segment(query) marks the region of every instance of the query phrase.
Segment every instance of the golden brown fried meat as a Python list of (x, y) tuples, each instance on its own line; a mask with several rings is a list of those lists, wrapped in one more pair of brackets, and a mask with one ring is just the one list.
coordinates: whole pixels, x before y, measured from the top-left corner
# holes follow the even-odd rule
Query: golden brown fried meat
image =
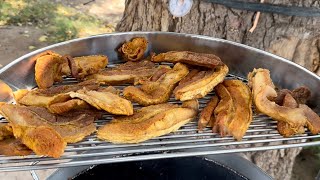
[(6, 139), (11, 138), (9, 137), (13, 137), (13, 134), (12, 129), (8, 124), (0, 123), (0, 141)]
[(40, 89), (43, 89), (48, 88), (52, 86), (54, 82), (57, 82), (62, 81), (62, 77), (61, 68), (64, 61), (60, 56), (58, 56), (50, 54), (51, 55), (45, 55), (41, 56), (36, 59), (35, 72), (35, 79), (37, 84)]
[(235, 139), (239, 141), (242, 139), (246, 132), (253, 118), (252, 115), (252, 97), (251, 92), (249, 87), (241, 81), (239, 80), (224, 80), (223, 84), (231, 95), (234, 104), (235, 110), (235, 114), (231, 121), (230, 120), (227, 126), (228, 131)]
[(68, 85), (53, 87), (46, 89), (40, 89), (28, 90), (24, 89), (14, 92), (14, 97), (17, 103), (22, 105), (33, 106), (44, 107), (48, 108), (51, 112), (60, 114), (69, 110), (83, 108), (87, 107), (84, 102), (80, 102), (78, 99), (73, 101), (69, 95), (69, 92), (76, 91), (80, 89), (86, 88), (88, 90), (99, 90), (99, 85), (92, 82), (83, 82), (73, 85)]
[(307, 120), (305, 116), (302, 108), (292, 108), (288, 107), (280, 106), (268, 99), (274, 99), (277, 95), (277, 93), (274, 88), (275, 88), (270, 77), (270, 72), (266, 69), (254, 69), (253, 72), (249, 73), (248, 77), (249, 81), (249, 85), (251, 86), (253, 95), (253, 100), (256, 107), (258, 111), (263, 113), (269, 116), (278, 121), (283, 121), (287, 123), (296, 131), (305, 124)]
[(92, 110), (87, 110), (73, 111), (60, 115), (56, 115), (52, 114), (44, 108), (40, 107), (28, 107), (17, 105), (5, 104), (0, 107), (0, 113), (3, 114), (10, 123), (10, 125), (22, 126), (22, 128), (31, 128), (41, 126), (47, 126), (51, 128), (57, 132), (61, 136), (64, 141), (69, 143), (73, 143), (77, 142), (81, 140), (85, 137), (93, 133), (96, 129), (96, 128), (93, 122), (96, 117), (99, 117), (100, 113)]
[(1, 155), (10, 156), (23, 156), (28, 155), (32, 153), (32, 151), (23, 144), (22, 144), (20, 140), (14, 138), (14, 137), (11, 126), (9, 126), (9, 124), (0, 123), (0, 153)]
[[(281, 121), (280, 120), (277, 124), (277, 129), (279, 133), (280, 134), (285, 137), (290, 137), (296, 134), (301, 134), (305, 132), (304, 130), (304, 126), (302, 126), (298, 128), (292, 128), (288, 123)], [(296, 108), (299, 106), (295, 99), (294, 99), (290, 93), (286, 93), (288, 94), (285, 94), (283, 99), (281, 103), (281, 105), (287, 107), (292, 108)], [(279, 91), (283, 93), (285, 92), (283, 91)]]
[(89, 104), (82, 100), (78, 99), (71, 99), (67, 101), (54, 103), (49, 105), (47, 108), (51, 113), (58, 114), (62, 114), (68, 112), (72, 110), (85, 109), (90, 109), (91, 106)]
[(182, 101), (201, 98), (205, 96), (214, 89), (215, 86), (223, 81), (228, 72), (228, 67), (225, 65), (221, 66), (219, 66), (214, 69), (210, 70), (205, 70), (201, 71), (197, 70), (192, 70), (179, 84), (174, 90), (175, 98)]
[(108, 63), (108, 59), (107, 56), (103, 55), (91, 55), (89, 56), (85, 56), (77, 57), (65, 56), (67, 57), (62, 66), (62, 73), (65, 75), (72, 75), (76, 78), (78, 78), (82, 79), (87, 76), (93, 74), (97, 73), (102, 69), (106, 67)]
[(155, 81), (150, 81), (144, 82), (142, 86), (140, 87), (129, 86), (124, 89), (123, 93), (126, 98), (139, 104), (145, 106), (167, 102), (175, 86), (181, 79), (187, 75), (189, 71), (187, 67), (181, 63), (177, 63), (172, 69), (168, 71)]
[(139, 110), (131, 116), (126, 117), (112, 120), (111, 122), (100, 128), (97, 133), (98, 138), (114, 143), (137, 143), (176, 131), (182, 126), (190, 121), (196, 117), (197, 113), (197, 100), (191, 100), (194, 102), (188, 102), (184, 107), (180, 107), (176, 105), (170, 104), (161, 104), (148, 106), (143, 108)]
[(194, 52), (186, 51), (170, 51), (165, 53), (161, 53), (157, 55), (153, 55), (151, 61), (156, 62), (164, 62), (179, 63), (177, 62), (193, 65), (205, 67), (210, 68), (214, 68), (217, 66), (225, 65), (224, 64), (219, 57), (213, 54), (198, 53)]
[[(69, 55), (66, 55), (61, 58), (64, 58), (65, 62), (65, 63), (62, 67), (62, 71), (66, 71), (64, 73), (65, 75), (69, 75), (69, 70), (70, 72), (71, 76), (78, 79), (80, 78), (77, 65), (74, 59)], [(68, 66), (67, 68), (66, 64), (67, 62)], [(68, 68), (69, 66), (69, 69)]]
[(142, 59), (145, 52), (147, 48), (148, 44), (147, 40), (143, 37), (136, 37), (138, 38), (134, 38), (130, 41), (123, 44), (118, 50), (125, 60), (130, 61), (137, 61)]
[(19, 105), (15, 105), (2, 103), (0, 105), (0, 112), (10, 123), (14, 137), (20, 139), (22, 143), (32, 150), (38, 155), (45, 155), (56, 158), (60, 157), (63, 153), (66, 146), (66, 143), (57, 131), (52, 128), (48, 126), (42, 126), (38, 123), (37, 125), (28, 123), (34, 121), (42, 121), (39, 116), (29, 111), (24, 107), (20, 107)]
[(215, 88), (215, 91), (220, 100), (217, 106), (214, 111), (215, 120), (214, 124), (212, 124), (214, 133), (215, 132), (219, 132), (221, 136), (224, 136), (229, 134), (228, 129), (228, 125), (235, 116), (235, 105), (233, 101), (233, 99), (231, 95), (225, 86), (221, 83), (222, 84), (218, 84)]
[(133, 113), (133, 106), (131, 102), (117, 95), (110, 92), (102, 91), (92, 91), (84, 89), (75, 92), (71, 92), (69, 93), (72, 98), (78, 98), (83, 100), (86, 102), (99, 110), (104, 110), (112, 114), (121, 115), (132, 115)]
[(213, 114), (214, 110), (218, 104), (219, 100), (217, 96), (213, 96), (207, 104), (205, 108), (202, 111), (200, 115), (200, 117), (198, 123), (198, 127), (199, 131), (201, 131), (207, 126), (211, 119), (211, 117)]
[(102, 70), (95, 74), (89, 76), (85, 79), (92, 79), (100, 83), (101, 84), (113, 85), (117, 85), (127, 83), (131, 83), (135, 85), (139, 83), (139, 81), (148, 79), (160, 69), (155, 66), (155, 64), (149, 61), (145, 61), (133, 62), (129, 61), (114, 68), (110, 68)]
[(0, 153), (1, 155), (10, 156), (26, 156), (32, 153), (32, 150), (31, 150), (22, 143), (19, 139), (14, 139), (16, 138), (13, 137), (0, 141)]
[(282, 89), (277, 92), (277, 97), (273, 99), (272, 100), (277, 103), (275, 104), (282, 105), (283, 101), (284, 101), (284, 97), (288, 94), (289, 94), (296, 100), (298, 104), (306, 104), (306, 102), (310, 99), (311, 95), (311, 91), (307, 87), (303, 86), (297, 88), (292, 91), (291, 91), (287, 89)]

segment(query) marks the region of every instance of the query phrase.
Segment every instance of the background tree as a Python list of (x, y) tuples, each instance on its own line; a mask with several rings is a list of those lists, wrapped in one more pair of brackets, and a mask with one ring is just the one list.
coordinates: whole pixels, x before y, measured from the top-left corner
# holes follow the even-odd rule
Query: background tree
[[(229, 40), (249, 45), (278, 55), (293, 61), (320, 75), (320, 70), (319, 66), (320, 62), (320, 18), (288, 16), (269, 13), (262, 13), (257, 27), (253, 33), (248, 32), (253, 24), (255, 12), (232, 9), (227, 7), (198, 0), (194, 0), (191, 10), (186, 16), (179, 18), (174, 18), (170, 13), (168, 7), (168, 0), (163, 0), (159, 1), (153, 0), (142, 0), (140, 1), (126, 0), (125, 5), (125, 11), (122, 19), (117, 26), (117, 31), (167, 31), (205, 35)], [(246, 153), (245, 156), (275, 178), (285, 180), (290, 179), (293, 165), (295, 158), (301, 150), (301, 148), (292, 148), (294, 149), (264, 151), (260, 152)], [(270, 0), (266, 3), (312, 7), (320, 8), (320, 3), (316, 0)]]

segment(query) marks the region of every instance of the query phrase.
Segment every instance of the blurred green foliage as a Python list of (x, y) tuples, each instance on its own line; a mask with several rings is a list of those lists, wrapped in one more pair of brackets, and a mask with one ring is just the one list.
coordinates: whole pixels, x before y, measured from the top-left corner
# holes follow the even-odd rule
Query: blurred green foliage
[(80, 12), (73, 8), (64, 6), (61, 4), (54, 3), (48, 0), (6, 0), (0, 3), (0, 25), (34, 26), (44, 30), (48, 35), (48, 40), (52, 42), (59, 42), (72, 39), (77, 37), (81, 37), (95, 34), (112, 32), (114, 30), (105, 26), (102, 21), (95, 17)]

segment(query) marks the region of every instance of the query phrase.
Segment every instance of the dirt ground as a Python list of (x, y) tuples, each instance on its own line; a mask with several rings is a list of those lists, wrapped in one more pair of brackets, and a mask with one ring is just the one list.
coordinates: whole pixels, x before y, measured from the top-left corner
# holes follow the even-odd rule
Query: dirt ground
[[(17, 58), (25, 54), (51, 44), (48, 42), (42, 42), (38, 40), (45, 32), (32, 26), (0, 26), (0, 68)], [(54, 0), (57, 2), (64, 4), (64, 5), (73, 7), (80, 11), (82, 11), (98, 17), (104, 21), (107, 24), (115, 25), (121, 19), (124, 8), (124, 0), (97, 0), (93, 1), (89, 0)], [(320, 167), (320, 162), (319, 158), (315, 156), (307, 150), (305, 150), (298, 156), (294, 167), (292, 180), (313, 180), (317, 174)], [(0, 173), (0, 179), (12, 180), (19, 179), (23, 179), (25, 180), (32, 179), (30, 172), (27, 171), (23, 172), (18, 172)], [(42, 170), (37, 172), (40, 179), (44, 179), (55, 170)]]

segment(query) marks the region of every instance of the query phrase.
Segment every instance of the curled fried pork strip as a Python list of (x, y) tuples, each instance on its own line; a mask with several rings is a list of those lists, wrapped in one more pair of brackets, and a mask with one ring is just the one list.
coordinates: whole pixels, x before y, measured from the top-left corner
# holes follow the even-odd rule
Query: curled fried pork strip
[(61, 56), (59, 56), (54, 53), (50, 53), (48, 54), (44, 53), (39, 55), (35, 57), (36, 61), (35, 68), (35, 79), (37, 84), (39, 88), (43, 89), (48, 88), (52, 86), (54, 82), (57, 82), (62, 81), (62, 75), (63, 75), (61, 71), (62, 65), (64, 61)]
[(155, 64), (149, 61), (145, 60), (146, 61), (133, 62), (129, 61), (114, 68), (109, 68), (101, 70), (99, 72), (89, 76), (85, 79), (92, 79), (101, 84), (113, 85), (117, 85), (127, 83), (131, 83), (135, 85), (140, 83), (140, 81), (146, 80), (148, 79), (156, 73), (160, 69), (169, 69), (167, 68), (159, 67), (158, 69), (155, 65)]
[(157, 55), (153, 55), (151, 61), (156, 62), (164, 62), (179, 63), (177, 62), (193, 65), (205, 67), (206, 67), (211, 69), (217, 66), (225, 65), (224, 64), (219, 57), (213, 54), (198, 53), (194, 52), (186, 51), (170, 51), (165, 53), (161, 53)]
[(211, 115), (212, 117), (213, 115), (214, 110), (218, 104), (219, 100), (217, 96), (213, 96), (210, 100), (206, 105), (206, 106), (202, 111), (200, 115), (198, 123), (198, 127), (199, 131), (201, 131), (207, 126), (211, 119)]
[(99, 90), (99, 85), (91, 81), (87, 81), (76, 84), (72, 85), (66, 85), (48, 88), (49, 89), (38, 89), (30, 90), (22, 89), (17, 91), (13, 93), (15, 100), (18, 104), (30, 106), (45, 107), (51, 112), (54, 113), (61, 114), (70, 110), (75, 109), (87, 108), (89, 106), (81, 100), (72, 100), (69, 94), (70, 92), (79, 90), (84, 88), (88, 90)]
[(219, 132), (221, 136), (224, 136), (229, 134), (228, 129), (228, 125), (234, 117), (235, 115), (235, 105), (233, 101), (233, 99), (231, 95), (225, 86), (221, 83), (222, 84), (218, 84), (215, 88), (215, 91), (220, 100), (217, 106), (214, 111), (215, 121), (213, 125), (212, 123), (213, 128), (213, 132)]
[(259, 69), (254, 69), (248, 76), (249, 84), (252, 88), (253, 98), (254, 103), (258, 111), (263, 113), (269, 116), (278, 121), (282, 121), (287, 123), (296, 131), (298, 131), (300, 127), (305, 125), (307, 119), (304, 114), (303, 108), (292, 108), (278, 105), (274, 102), (269, 99), (277, 98), (277, 93), (271, 78), (270, 77), (270, 73), (268, 69)]
[(98, 72), (102, 69), (106, 67), (108, 63), (108, 57), (104, 55), (90, 55), (88, 56), (83, 56), (77, 57), (65, 56), (65, 60), (61, 70), (64, 75), (72, 75), (73, 77), (82, 79), (87, 76)]
[(136, 37), (138, 38), (134, 38), (130, 41), (123, 44), (118, 50), (125, 60), (130, 61), (137, 61), (142, 59), (145, 52), (147, 48), (148, 44), (147, 40), (143, 37)]
[(144, 84), (139, 87), (129, 86), (124, 89), (123, 93), (126, 98), (139, 104), (145, 106), (167, 102), (175, 86), (181, 79), (187, 75), (189, 71), (187, 67), (183, 64), (179, 63), (177, 63), (172, 69), (167, 71), (159, 78), (155, 81), (147, 81), (143, 83)]
[(99, 110), (104, 110), (112, 114), (121, 115), (132, 115), (133, 113), (133, 106), (131, 102), (111, 92), (103, 91), (94, 91), (83, 89), (82, 89), (75, 92), (70, 92), (69, 95), (73, 98), (78, 98), (83, 100), (86, 102)]
[(241, 81), (239, 80), (224, 80), (223, 84), (229, 92), (233, 100), (234, 105), (235, 109), (235, 114), (231, 121), (228, 123), (227, 127), (229, 134), (230, 134), (238, 141), (242, 139), (242, 138), (245, 134), (253, 118), (252, 115), (252, 97), (251, 92), (249, 87)]
[(219, 66), (211, 70), (193, 70), (184, 78), (174, 90), (175, 98), (182, 101), (193, 99), (201, 98), (203, 97), (213, 90), (215, 86), (223, 81), (228, 72), (228, 67), (225, 65), (221, 66)]

